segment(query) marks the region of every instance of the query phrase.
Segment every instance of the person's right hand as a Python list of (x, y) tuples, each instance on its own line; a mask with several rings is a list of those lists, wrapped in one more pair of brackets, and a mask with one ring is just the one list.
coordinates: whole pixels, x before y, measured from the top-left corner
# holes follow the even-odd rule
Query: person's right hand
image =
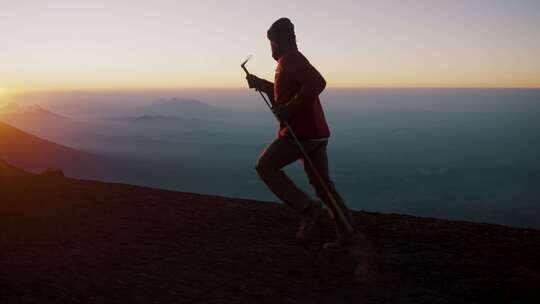
[(248, 83), (249, 88), (252, 88), (258, 91), (262, 90), (263, 83), (263, 79), (259, 78), (256, 76), (252, 74), (248, 74), (246, 77), (246, 79)]

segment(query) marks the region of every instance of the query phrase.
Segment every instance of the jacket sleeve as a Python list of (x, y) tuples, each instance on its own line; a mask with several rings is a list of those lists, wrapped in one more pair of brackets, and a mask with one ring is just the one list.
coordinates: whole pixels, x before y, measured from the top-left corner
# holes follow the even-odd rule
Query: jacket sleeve
[(286, 106), (292, 118), (303, 109), (306, 105), (310, 105), (316, 98), (326, 87), (326, 81), (318, 71), (304, 58), (295, 58), (295, 60), (291, 60), (290, 64), (284, 65), (283, 73), (292, 81), (297, 83), (300, 85), (300, 89), (298, 93), (293, 99), (288, 102)]

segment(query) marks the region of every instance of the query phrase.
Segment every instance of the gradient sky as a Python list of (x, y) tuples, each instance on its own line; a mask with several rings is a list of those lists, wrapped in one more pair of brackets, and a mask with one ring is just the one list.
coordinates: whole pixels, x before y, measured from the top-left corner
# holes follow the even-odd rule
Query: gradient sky
[(420, 87), (540, 87), (540, 0), (502, 1), (493, 0), (439, 1), (435, 0), (415, 1), (289, 1), (256, 1), (100, 0), (85, 1), (69, 0), (0, 0), (0, 99), (17, 90), (50, 90), (143, 88), (245, 87), (240, 63), (249, 54), (255, 55), (248, 67), (254, 74), (272, 79), (275, 66), (265, 34), (270, 24), (279, 17), (288, 16), (295, 24), (299, 48), (322, 73), (331, 87), (363, 87), (367, 86)]

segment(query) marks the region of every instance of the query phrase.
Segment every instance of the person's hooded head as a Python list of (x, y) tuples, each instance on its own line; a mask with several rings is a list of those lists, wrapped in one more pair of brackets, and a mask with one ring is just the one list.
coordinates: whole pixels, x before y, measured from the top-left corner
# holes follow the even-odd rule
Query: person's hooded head
[(297, 50), (295, 31), (294, 33), (294, 24), (287, 18), (280, 18), (271, 25), (267, 32), (267, 36), (270, 41), (271, 45), (272, 52), (272, 56), (275, 60), (279, 60), (279, 59), (285, 51), (292, 49)]

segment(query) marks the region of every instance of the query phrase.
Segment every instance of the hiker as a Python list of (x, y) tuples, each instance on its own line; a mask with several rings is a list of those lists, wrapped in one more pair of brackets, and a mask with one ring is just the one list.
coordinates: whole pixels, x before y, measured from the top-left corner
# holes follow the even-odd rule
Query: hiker
[(334, 206), (325, 190), (310, 167), (305, 160), (285, 126), (284, 121), (288, 122), (317, 170), (327, 185), (348, 221), (349, 225), (353, 226), (352, 215), (330, 179), (327, 154), (328, 140), (330, 133), (318, 95), (325, 89), (326, 81), (297, 48), (294, 26), (288, 18), (280, 18), (271, 25), (267, 32), (267, 36), (270, 41), (272, 56), (277, 62), (274, 84), (251, 74), (246, 77), (249, 87), (267, 94), (274, 103), (273, 110), (280, 122), (277, 136), (265, 149), (256, 162), (256, 170), (258, 175), (273, 193), (288, 206), (299, 213), (302, 219), (296, 235), (298, 239), (307, 239), (319, 221), (322, 214), (321, 201), (312, 199), (295, 185), (284, 172), (282, 168), (300, 159), (311, 185), (315, 188), (316, 195), (330, 208), (330, 214), (336, 224), (337, 240), (324, 244), (325, 250), (338, 251), (345, 250), (356, 230), (350, 231), (337, 214)]

